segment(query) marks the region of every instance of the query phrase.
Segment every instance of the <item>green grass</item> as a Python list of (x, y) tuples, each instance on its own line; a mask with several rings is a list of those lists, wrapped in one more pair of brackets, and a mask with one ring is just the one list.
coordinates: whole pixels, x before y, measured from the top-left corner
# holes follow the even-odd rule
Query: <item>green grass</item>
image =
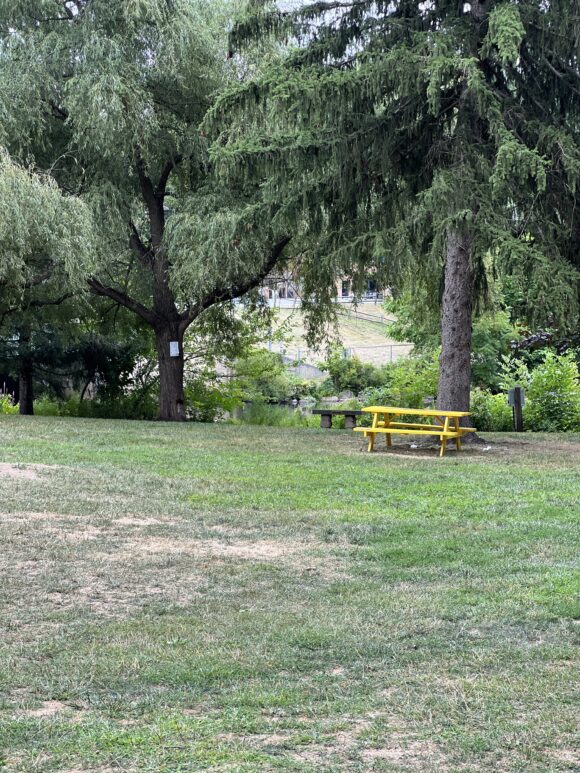
[(491, 436), (493, 447), (438, 459), (433, 451), (362, 453), (363, 440), (348, 432), (219, 425), (169, 425), (0, 416), (0, 506), (0, 771), (269, 771), (560, 771), (577, 769), (574, 639), (578, 629), (577, 580), (580, 436)]

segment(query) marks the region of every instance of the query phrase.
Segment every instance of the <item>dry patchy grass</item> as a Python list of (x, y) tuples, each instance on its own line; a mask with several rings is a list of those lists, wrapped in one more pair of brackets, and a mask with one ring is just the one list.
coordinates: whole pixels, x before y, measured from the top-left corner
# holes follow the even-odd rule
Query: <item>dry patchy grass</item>
[(0, 421), (4, 443), (0, 452), (0, 615), (4, 625), (0, 655), (0, 769), (17, 772), (238, 770), (363, 771), (563, 771), (576, 769), (574, 680), (578, 609), (575, 605), (580, 444), (576, 437), (493, 437), (487, 453), (478, 448), (439, 461), (421, 449), (366, 455), (351, 433), (208, 426), (170, 427), (159, 425), (11, 417)]

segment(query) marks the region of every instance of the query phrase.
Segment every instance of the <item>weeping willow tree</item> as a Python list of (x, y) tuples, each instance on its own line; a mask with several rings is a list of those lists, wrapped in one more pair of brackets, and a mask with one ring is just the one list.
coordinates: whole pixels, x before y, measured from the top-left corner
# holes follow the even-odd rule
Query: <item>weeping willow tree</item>
[(27, 414), (33, 413), (33, 361), (30, 344), (34, 323), (44, 311), (58, 307), (79, 290), (83, 282), (83, 274), (78, 271), (79, 262), (88, 266), (95, 246), (92, 219), (88, 208), (76, 197), (63, 195), (52, 178), (15, 164), (0, 147), (0, 341), (8, 341), (16, 352), (15, 360), (18, 364), (20, 413)]
[(472, 313), (476, 302), (485, 297), (489, 271), (510, 277), (518, 292), (518, 312), (534, 322), (568, 330), (578, 325), (579, 266), (580, 86), (579, 67), (580, 17), (577, 3), (564, 0), (473, 0), (469, 4), (450, 0), (324, 0), (291, 4), (251, 0), (231, 36), (231, 55), (239, 55), (252, 40), (270, 38), (280, 42), (283, 60), (262, 76), (238, 85), (215, 104), (206, 123), (216, 135), (212, 154), (225, 180), (262, 180), (264, 196), (280, 206), (275, 213), (281, 225), (290, 222), (310, 247), (303, 267), (312, 320), (328, 312), (335, 276), (350, 274), (360, 286), (370, 270), (395, 287), (414, 279), (427, 284), (427, 302), (440, 305), (442, 342), (438, 404), (441, 409), (469, 409)]
[(92, 210), (98, 234), (98, 246), (89, 267), (78, 265), (79, 272), (85, 272), (92, 293), (111, 299), (131, 311), (153, 330), (157, 348), (160, 382), (160, 419), (184, 420), (183, 339), (186, 329), (208, 309), (219, 307), (253, 289), (280, 259), (288, 239), (276, 228), (255, 184), (233, 186), (219, 194), (215, 191), (205, 140), (198, 127), (218, 90), (230, 79), (239, 77), (238, 69), (227, 57), (226, 25), (233, 2), (207, 0), (0, 0), (0, 140), (14, 153), (50, 170), (63, 190), (77, 194)]

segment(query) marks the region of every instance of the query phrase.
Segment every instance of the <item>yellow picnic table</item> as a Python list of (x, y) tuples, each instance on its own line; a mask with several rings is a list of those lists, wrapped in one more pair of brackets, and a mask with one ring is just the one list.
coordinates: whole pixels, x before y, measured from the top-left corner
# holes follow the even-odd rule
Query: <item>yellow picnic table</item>
[[(372, 406), (361, 409), (365, 413), (370, 413), (373, 417), (371, 427), (357, 427), (353, 431), (364, 433), (364, 437), (368, 439), (368, 452), (372, 451), (374, 447), (375, 436), (383, 433), (386, 437), (387, 447), (391, 447), (391, 434), (418, 435), (434, 435), (439, 436), (441, 442), (440, 457), (445, 454), (447, 439), (454, 439), (457, 450), (461, 450), (461, 438), (466, 434), (477, 430), (459, 425), (460, 418), (469, 416), (470, 412), (456, 411), (448, 411), (436, 409), (415, 409), (384, 406)], [(393, 420), (401, 416), (414, 416), (431, 419), (433, 423), (412, 423)]]

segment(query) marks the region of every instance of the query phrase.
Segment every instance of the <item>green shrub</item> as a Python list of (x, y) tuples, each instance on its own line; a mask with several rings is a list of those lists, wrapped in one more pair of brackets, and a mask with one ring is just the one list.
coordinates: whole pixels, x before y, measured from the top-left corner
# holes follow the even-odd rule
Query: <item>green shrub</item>
[(158, 407), (156, 396), (148, 392), (140, 392), (102, 400), (86, 400), (81, 402), (77, 396), (73, 396), (64, 401), (56, 401), (45, 397), (34, 402), (34, 413), (39, 416), (59, 416), (89, 418), (112, 419), (151, 420), (157, 417)]
[(542, 363), (531, 372), (529, 387), (526, 393), (526, 404), (524, 410), (524, 421), (526, 429), (533, 431), (580, 431), (580, 376), (574, 353), (570, 352), (560, 356), (548, 350)]
[(362, 396), (365, 405), (391, 405), (399, 407), (423, 408), (425, 397), (433, 397), (437, 394), (438, 376), (438, 352), (418, 357), (406, 357), (385, 366), (381, 369), (382, 386), (365, 390)]
[(516, 386), (521, 386), (527, 389), (531, 379), (531, 374), (528, 365), (524, 360), (510, 356), (503, 356), (501, 359), (499, 385), (500, 389), (506, 392), (510, 389)]
[(61, 415), (61, 407), (63, 404), (55, 400), (46, 397), (34, 400), (34, 413), (39, 416), (57, 416)]
[(234, 368), (234, 378), (236, 386), (244, 400), (251, 401), (279, 403), (296, 396), (300, 380), (288, 373), (280, 355), (263, 349), (257, 349), (236, 362)]
[(19, 409), (18, 405), (13, 403), (11, 396), (7, 394), (0, 393), (0, 415), (4, 414), (7, 415), (18, 414)]
[(230, 413), (243, 404), (240, 391), (236, 384), (231, 381), (218, 382), (214, 379), (207, 379), (203, 377), (189, 382), (185, 386), (185, 396), (188, 417), (195, 421), (204, 422), (213, 422), (222, 418), (226, 413)]
[(334, 347), (327, 358), (319, 367), (329, 373), (329, 377), (322, 387), (323, 393), (330, 394), (345, 391), (351, 391), (357, 394), (368, 388), (379, 386), (382, 381), (381, 370), (368, 363), (364, 363), (356, 357), (345, 357), (341, 347)]
[(513, 430), (513, 421), (512, 410), (508, 404), (507, 399), (507, 395), (503, 393), (497, 394), (493, 394), (486, 390), (475, 388), (471, 394), (471, 404), (472, 420), (475, 427), (480, 431), (503, 432)]
[(561, 356), (550, 350), (544, 350), (542, 362), (531, 371), (523, 360), (504, 357), (500, 382), (504, 392), (496, 395), (481, 389), (474, 389), (471, 396), (471, 408), (475, 426), (482, 431), (509, 431), (513, 429), (512, 411), (507, 402), (507, 391), (517, 385), (525, 387), (524, 428), (530, 431), (580, 431), (580, 381), (575, 351)]
[[(265, 403), (255, 403), (248, 406), (241, 415), (239, 422), (245, 424), (280, 427), (309, 427), (309, 417), (304, 416), (299, 409), (293, 410), (278, 406)], [(319, 417), (311, 417), (318, 419), (319, 425)]]
[(501, 358), (509, 354), (511, 342), (518, 336), (517, 330), (510, 320), (507, 312), (500, 311), (484, 314), (474, 321), (473, 328), (471, 366), (472, 370), (471, 377), (472, 384), (485, 389), (496, 391), (500, 388), (501, 374)]

